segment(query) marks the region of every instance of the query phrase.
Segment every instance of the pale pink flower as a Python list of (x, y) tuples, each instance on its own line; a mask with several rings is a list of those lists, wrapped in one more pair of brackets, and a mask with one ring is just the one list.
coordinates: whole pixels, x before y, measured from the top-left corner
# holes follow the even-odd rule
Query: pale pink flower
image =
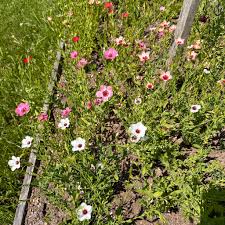
[(169, 32), (171, 32), (171, 33), (175, 31), (176, 29), (176, 25), (171, 25), (169, 28)]
[(172, 77), (169, 71), (165, 72), (166, 71), (162, 71), (160, 78), (161, 80), (166, 81), (173, 79), (172, 78)]
[(96, 96), (97, 98), (101, 98), (103, 102), (108, 101), (113, 95), (112, 87), (110, 86), (101, 85), (99, 91), (97, 91)]
[(201, 40), (198, 40), (194, 43), (193, 47), (196, 51), (197, 50), (201, 49)]
[(21, 103), (16, 107), (15, 112), (18, 116), (23, 116), (29, 112), (30, 110), (30, 108), (29, 103), (25, 102), (27, 103)]
[(160, 27), (168, 28), (170, 23), (171, 22), (168, 22), (164, 20), (161, 24), (160, 22)]
[(118, 56), (118, 52), (113, 48), (110, 48), (104, 52), (104, 57), (109, 60), (113, 60)]
[(154, 87), (153, 83), (147, 83), (146, 88), (150, 90), (153, 90), (154, 88)]
[(88, 61), (84, 58), (82, 58), (78, 61), (77, 66), (78, 69), (83, 68), (88, 64)]
[(71, 108), (67, 107), (61, 111), (61, 115), (64, 117), (68, 117), (70, 113), (72, 110)]
[(150, 51), (146, 52), (144, 51), (139, 55), (137, 56), (139, 57), (141, 62), (145, 62), (150, 59), (149, 54), (150, 56)]
[(126, 43), (124, 37), (121, 36), (115, 39), (115, 43), (118, 45), (126, 45)]
[(192, 51), (188, 53), (188, 61), (195, 61), (197, 56), (197, 53), (194, 51)]
[(47, 121), (48, 119), (48, 114), (44, 113), (40, 113), (38, 116), (38, 120), (41, 121)]
[(76, 51), (74, 51), (70, 53), (70, 57), (73, 59), (77, 57), (78, 56), (78, 52)]
[(179, 38), (178, 37), (175, 41), (177, 45), (183, 45), (185, 41), (185, 39)]
[(160, 6), (160, 11), (165, 11), (165, 7), (164, 6)]

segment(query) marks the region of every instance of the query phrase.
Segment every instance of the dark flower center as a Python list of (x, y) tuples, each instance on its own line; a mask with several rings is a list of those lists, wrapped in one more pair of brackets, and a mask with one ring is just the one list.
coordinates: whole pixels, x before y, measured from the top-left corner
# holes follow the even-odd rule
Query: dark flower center
[(29, 141), (27, 142), (28, 146), (31, 142)]
[(82, 144), (78, 144), (78, 148), (81, 148), (82, 146)]
[(17, 165), (21, 162), (18, 161), (16, 161), (16, 165)]
[(110, 53), (109, 52), (108, 57), (112, 57), (112, 53)]
[(64, 123), (64, 126), (67, 126), (67, 123)]
[(109, 94), (107, 90), (104, 90), (106, 91), (102, 91), (104, 92), (102, 93), (104, 97), (108, 96), (108, 94)]
[(26, 108), (23, 108), (22, 111), (23, 112), (25, 113), (26, 112)]
[(193, 110), (197, 110), (197, 107), (195, 106), (192, 107)]
[(148, 60), (148, 58), (149, 57), (145, 56), (144, 55), (143, 60)]
[(135, 132), (139, 134), (141, 132), (140, 129), (136, 129)]
[(89, 212), (85, 209), (83, 211), (84, 216), (85, 215)]
[(169, 78), (169, 76), (167, 75), (163, 75), (163, 79), (166, 80), (170, 79)]

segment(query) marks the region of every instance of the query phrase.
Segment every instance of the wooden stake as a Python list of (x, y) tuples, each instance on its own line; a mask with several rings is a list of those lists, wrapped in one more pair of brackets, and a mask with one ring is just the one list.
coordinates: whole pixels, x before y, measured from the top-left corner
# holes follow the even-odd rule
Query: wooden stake
[(177, 49), (177, 46), (175, 42), (176, 39), (179, 38), (185, 39), (185, 44), (190, 33), (191, 28), (194, 20), (194, 18), (200, 2), (200, 0), (184, 0), (183, 4), (179, 18), (176, 30), (175, 31), (174, 37), (175, 39), (169, 51), (169, 57), (167, 61), (167, 65), (170, 65), (172, 62), (174, 57), (175, 57)]

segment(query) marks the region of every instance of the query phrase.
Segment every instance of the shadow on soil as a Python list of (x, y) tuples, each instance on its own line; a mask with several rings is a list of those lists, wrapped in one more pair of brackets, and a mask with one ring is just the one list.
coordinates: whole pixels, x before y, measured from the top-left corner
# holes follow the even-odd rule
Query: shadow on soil
[(201, 221), (199, 225), (225, 225), (225, 189), (220, 187), (211, 187), (208, 192), (203, 194), (202, 199), (203, 199), (201, 211)]

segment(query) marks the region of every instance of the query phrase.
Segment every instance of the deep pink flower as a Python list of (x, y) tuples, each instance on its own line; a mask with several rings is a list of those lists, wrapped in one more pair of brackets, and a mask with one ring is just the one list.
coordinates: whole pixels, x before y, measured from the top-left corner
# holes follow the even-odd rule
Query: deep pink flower
[(146, 45), (143, 41), (139, 41), (138, 43), (140, 48), (144, 50), (145, 48), (146, 50)]
[(110, 86), (101, 85), (99, 91), (97, 91), (96, 96), (97, 97), (102, 99), (103, 101), (104, 102), (109, 100), (109, 97), (110, 99), (113, 95), (112, 87)]
[(157, 35), (159, 37), (157, 38), (161, 38), (165, 35), (164, 31), (159, 31)]
[(88, 64), (88, 61), (84, 58), (82, 58), (78, 61), (77, 66), (78, 69), (83, 68)]
[(30, 110), (30, 108), (29, 103), (25, 102), (27, 103), (21, 103), (16, 107), (15, 112), (18, 116), (23, 116), (29, 112)]
[(48, 119), (48, 114), (44, 113), (40, 113), (38, 116), (38, 120), (41, 121), (47, 121)]
[(68, 117), (70, 113), (72, 110), (71, 108), (67, 107), (65, 109), (61, 111), (61, 115), (64, 117)]
[(74, 51), (70, 53), (70, 57), (73, 59), (77, 57), (78, 56), (78, 52), (76, 51)]
[(118, 56), (118, 52), (113, 48), (110, 48), (104, 52), (104, 57), (109, 60), (113, 60)]
[(103, 102), (102, 98), (96, 98), (94, 101), (95, 105), (99, 105)]

